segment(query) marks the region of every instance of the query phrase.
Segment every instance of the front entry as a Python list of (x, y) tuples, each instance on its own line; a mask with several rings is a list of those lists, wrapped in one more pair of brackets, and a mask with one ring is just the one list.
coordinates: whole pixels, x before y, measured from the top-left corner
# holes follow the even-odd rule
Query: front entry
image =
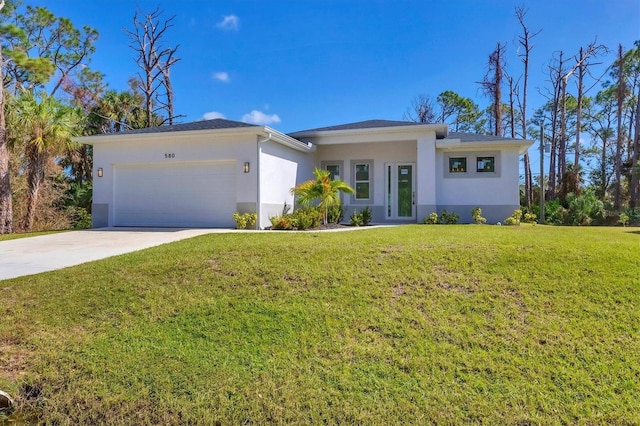
[(385, 163), (385, 189), (386, 193), (385, 206), (386, 219), (391, 220), (415, 220), (416, 215), (415, 200), (415, 163)]

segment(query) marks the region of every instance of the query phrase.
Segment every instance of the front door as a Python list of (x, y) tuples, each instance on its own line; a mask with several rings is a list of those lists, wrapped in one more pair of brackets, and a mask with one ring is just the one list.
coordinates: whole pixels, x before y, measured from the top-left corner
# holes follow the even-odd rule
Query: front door
[(415, 163), (387, 163), (385, 168), (386, 198), (385, 210), (387, 219), (397, 219), (408, 220), (415, 219)]

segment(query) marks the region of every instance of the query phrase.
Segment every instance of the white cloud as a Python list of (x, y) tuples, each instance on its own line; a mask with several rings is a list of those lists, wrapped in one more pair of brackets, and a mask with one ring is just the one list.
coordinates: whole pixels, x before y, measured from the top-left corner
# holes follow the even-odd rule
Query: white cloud
[(242, 122), (260, 125), (266, 125), (274, 123), (279, 123), (282, 121), (277, 114), (273, 114), (269, 115), (257, 110), (254, 110), (249, 113), (242, 115)]
[(213, 78), (218, 80), (222, 82), (228, 83), (230, 81), (229, 74), (226, 72), (216, 72), (212, 74), (212, 76)]
[(219, 118), (224, 119), (227, 117), (222, 113), (214, 111), (210, 112), (206, 112), (203, 117), (204, 120), (208, 120), (215, 119)]
[(235, 15), (228, 15), (223, 17), (222, 21), (216, 23), (216, 27), (217, 27), (223, 30), (232, 31), (238, 30), (239, 24), (239, 18)]

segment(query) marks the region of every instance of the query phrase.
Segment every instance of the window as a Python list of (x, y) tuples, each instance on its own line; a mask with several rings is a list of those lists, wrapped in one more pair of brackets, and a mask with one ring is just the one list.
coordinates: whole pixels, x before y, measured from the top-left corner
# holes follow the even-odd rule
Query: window
[(449, 160), (449, 172), (452, 173), (463, 173), (467, 172), (467, 158), (465, 157), (450, 157)]
[(326, 164), (324, 168), (328, 171), (330, 172), (330, 179), (333, 180), (341, 180), (340, 170), (340, 166), (337, 164)]
[(481, 173), (482, 172), (495, 172), (495, 157), (491, 156), (486, 156), (488, 157), (477, 157), (477, 172)]
[(356, 200), (365, 200), (370, 199), (370, 167), (369, 163), (354, 163), (355, 189), (356, 192), (355, 197)]

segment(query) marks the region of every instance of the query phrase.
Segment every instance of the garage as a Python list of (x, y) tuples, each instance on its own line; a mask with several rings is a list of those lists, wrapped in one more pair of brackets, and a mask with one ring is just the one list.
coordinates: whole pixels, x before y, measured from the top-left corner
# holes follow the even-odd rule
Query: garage
[(235, 225), (232, 215), (236, 209), (236, 161), (212, 161), (200, 162), (186, 162), (131, 164), (114, 165), (114, 226), (181, 227), (231, 227)]

